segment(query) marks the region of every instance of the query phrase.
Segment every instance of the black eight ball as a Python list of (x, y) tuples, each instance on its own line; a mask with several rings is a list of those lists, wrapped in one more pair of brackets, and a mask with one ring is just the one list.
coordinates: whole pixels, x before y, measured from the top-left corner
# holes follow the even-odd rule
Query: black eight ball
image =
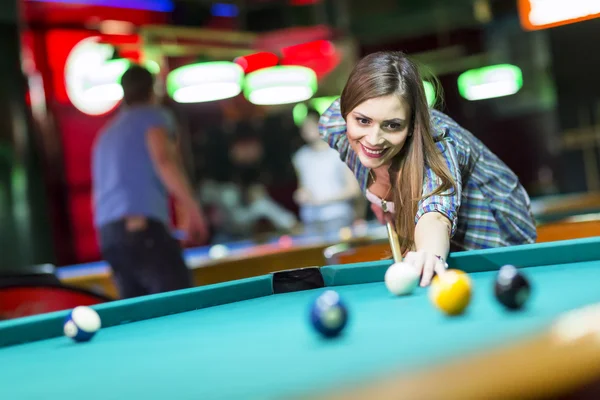
[(505, 307), (508, 309), (513, 310), (521, 309), (530, 297), (531, 287), (529, 282), (525, 276), (514, 266), (510, 265), (506, 265), (499, 269), (494, 286), (494, 291), (496, 299)]

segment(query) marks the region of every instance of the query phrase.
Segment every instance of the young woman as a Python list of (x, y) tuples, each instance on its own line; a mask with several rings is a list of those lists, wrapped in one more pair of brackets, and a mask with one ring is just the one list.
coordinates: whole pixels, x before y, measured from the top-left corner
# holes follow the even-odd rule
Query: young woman
[(528, 195), (513, 172), (478, 139), (446, 115), (428, 107), (420, 74), (416, 65), (401, 52), (378, 52), (363, 58), (352, 71), (340, 98), (321, 116), (319, 127), (321, 136), (340, 156), (354, 173), (380, 221), (392, 220), (400, 238), (400, 244), (406, 260), (422, 272), (421, 286), (428, 286), (434, 273), (442, 274), (446, 267), (445, 259), (450, 251), (477, 249), (531, 243), (535, 242), (537, 235)]

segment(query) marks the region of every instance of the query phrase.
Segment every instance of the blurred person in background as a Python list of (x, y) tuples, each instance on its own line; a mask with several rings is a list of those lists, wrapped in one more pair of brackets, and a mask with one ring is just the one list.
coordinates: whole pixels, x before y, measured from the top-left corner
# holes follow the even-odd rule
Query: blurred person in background
[(336, 232), (345, 227), (350, 227), (357, 217), (354, 201), (360, 197), (360, 188), (352, 172), (340, 158), (339, 153), (331, 148), (320, 136), (318, 124), (320, 115), (315, 109), (309, 109), (308, 113), (300, 128), (300, 133), (305, 143), (293, 156), (293, 163), (298, 179), (298, 187), (294, 197), (300, 208), (300, 216), (306, 233), (313, 234), (321, 234), (329, 232)]
[(122, 75), (121, 83), (124, 94), (124, 105), (116, 117), (104, 127), (94, 143), (92, 167), (93, 175), (93, 200), (95, 224), (99, 232), (101, 253), (111, 267), (121, 297), (125, 298), (192, 287), (191, 274), (183, 259), (180, 245), (170, 232), (169, 194), (173, 195), (182, 211), (184, 233), (190, 242), (203, 243), (207, 237), (207, 230), (203, 214), (195, 199), (176, 148), (177, 136), (173, 117), (164, 109), (156, 105), (154, 90), (154, 76), (142, 66), (133, 66)]
[(298, 220), (294, 214), (273, 200), (269, 195), (265, 186), (265, 172), (262, 164), (264, 149), (261, 141), (257, 134), (241, 129), (233, 140), (229, 150), (229, 159), (231, 166), (231, 174), (228, 182), (218, 182), (214, 180), (207, 180), (199, 187), (198, 198), (202, 204), (213, 209), (213, 218), (212, 223), (215, 228), (213, 243), (245, 239), (258, 235), (281, 233), (294, 233), (297, 229)]

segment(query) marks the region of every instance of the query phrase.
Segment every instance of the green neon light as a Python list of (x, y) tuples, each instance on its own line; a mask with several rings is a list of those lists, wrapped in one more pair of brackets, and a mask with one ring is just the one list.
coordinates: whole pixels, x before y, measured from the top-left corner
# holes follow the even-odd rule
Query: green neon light
[(251, 103), (259, 105), (275, 105), (296, 103), (310, 99), (317, 90), (318, 85), (316, 73), (310, 68), (299, 66), (276, 66), (255, 71), (247, 75), (244, 87), (244, 94)]
[(508, 96), (516, 93), (523, 87), (523, 78), (521, 69), (516, 66), (508, 64), (500, 64), (467, 71), (460, 75), (457, 81), (459, 92), (465, 99), (472, 101)]
[(176, 69), (167, 75), (167, 93), (176, 101), (182, 103), (194, 103), (220, 100), (233, 97), (239, 94), (242, 89), (242, 83), (244, 72), (242, 68), (236, 63), (225, 61), (217, 61), (213, 62), (205, 62), (187, 65)]
[(431, 107), (436, 104), (436, 91), (432, 83), (431, 83), (427, 81), (423, 81), (424, 89), (425, 92), (428, 105)]
[(299, 126), (303, 123), (307, 116), (308, 112), (308, 106), (314, 108), (319, 114), (323, 114), (339, 96), (325, 96), (323, 97), (313, 98), (308, 101), (308, 105), (305, 103), (299, 103), (295, 105), (292, 112), (293, 114), (294, 123)]
[(293, 113), (293, 119), (296, 126), (300, 126), (305, 120), (308, 114), (308, 108), (306, 104), (304, 103), (299, 103), (294, 106), (292, 113)]

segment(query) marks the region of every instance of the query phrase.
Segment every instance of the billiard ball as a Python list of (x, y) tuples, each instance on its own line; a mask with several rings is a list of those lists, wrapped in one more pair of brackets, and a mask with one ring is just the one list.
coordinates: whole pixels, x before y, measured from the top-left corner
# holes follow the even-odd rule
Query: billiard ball
[(391, 265), (386, 271), (384, 279), (387, 289), (393, 294), (397, 296), (406, 295), (412, 293), (418, 284), (420, 278), (420, 274), (417, 269), (410, 264), (402, 262), (398, 262)]
[(505, 265), (499, 270), (494, 283), (494, 293), (496, 298), (502, 305), (508, 309), (513, 310), (521, 309), (530, 297), (531, 287), (529, 282), (525, 276), (513, 265)]
[(431, 283), (429, 290), (429, 297), (434, 306), (445, 314), (452, 316), (458, 315), (463, 313), (469, 304), (472, 296), (472, 284), (470, 278), (465, 272), (459, 270), (451, 269), (440, 275), (435, 275)]
[(338, 293), (332, 290), (327, 290), (317, 297), (311, 307), (310, 314), (310, 318), (312, 326), (318, 333), (327, 338), (332, 338), (338, 336), (346, 326), (348, 318), (348, 312)]
[(339, 230), (339, 234), (340, 240), (344, 242), (348, 241), (352, 239), (353, 233), (352, 229), (349, 227), (344, 227)]
[(208, 254), (211, 259), (219, 259), (223, 258), (227, 256), (229, 252), (229, 250), (225, 245), (219, 244), (217, 244), (212, 246), (209, 250)]
[(63, 330), (65, 335), (77, 342), (85, 342), (90, 340), (97, 332), (101, 326), (101, 319), (97, 312), (91, 308), (86, 306), (78, 306), (69, 312), (64, 321)]

